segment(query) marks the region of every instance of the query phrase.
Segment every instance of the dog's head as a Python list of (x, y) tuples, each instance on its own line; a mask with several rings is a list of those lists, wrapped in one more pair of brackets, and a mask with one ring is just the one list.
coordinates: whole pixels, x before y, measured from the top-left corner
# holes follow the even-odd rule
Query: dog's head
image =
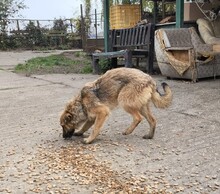
[(73, 119), (73, 115), (69, 112), (65, 110), (62, 114), (60, 118), (60, 125), (62, 126), (63, 130), (63, 138), (71, 138), (73, 135), (76, 128), (76, 127), (75, 123)]
[(62, 126), (63, 132), (63, 138), (67, 139), (72, 137), (75, 131), (75, 129), (77, 129), (86, 121), (87, 117), (82, 107), (82, 105), (80, 101), (76, 100), (74, 100), (67, 105), (65, 109), (61, 115), (60, 120), (60, 125)]

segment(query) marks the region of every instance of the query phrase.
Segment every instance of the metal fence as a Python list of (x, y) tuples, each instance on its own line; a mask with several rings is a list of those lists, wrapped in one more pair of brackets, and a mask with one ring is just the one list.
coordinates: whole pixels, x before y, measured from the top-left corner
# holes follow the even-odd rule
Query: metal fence
[(62, 47), (68, 47), (81, 46), (76, 44), (79, 40), (74, 32), (74, 27), (71, 19), (67, 19), (63, 20), (60, 19), (56, 20), (42, 20), (20, 19), (10, 19), (6, 20), (0, 20), (1, 27), (0, 36), (0, 49), (15, 49), (17, 48), (32, 49), (35, 47), (55, 47), (53, 48)]
[(62, 49), (79, 48), (83, 47), (86, 51), (89, 47), (87, 44), (89, 39), (98, 39), (103, 38), (103, 20), (102, 13), (95, 13), (90, 15), (89, 18), (83, 17), (76, 19), (69, 19), (47, 20), (18, 19), (0, 20), (0, 49), (15, 49), (19, 48), (24, 49), (51, 48)]

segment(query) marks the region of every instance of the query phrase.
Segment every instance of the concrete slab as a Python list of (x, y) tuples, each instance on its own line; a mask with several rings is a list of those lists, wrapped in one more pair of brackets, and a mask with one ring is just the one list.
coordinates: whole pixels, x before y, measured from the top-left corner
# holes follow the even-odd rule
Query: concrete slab
[[(96, 142), (90, 145), (82, 145), (80, 137), (74, 137), (66, 142), (61, 136), (62, 129), (59, 125), (59, 116), (67, 101), (75, 95), (86, 82), (95, 80), (98, 75), (78, 75), (74, 74), (64, 75), (60, 74), (54, 75), (34, 75), (30, 77), (24, 77), (5, 70), (0, 70), (0, 135), (0, 193), (112, 193), (156, 193), (211, 193), (216, 194), (220, 193), (220, 116), (220, 79), (212, 80), (213, 79), (203, 80), (194, 84), (189, 82), (174, 80), (168, 80), (160, 76), (153, 76), (158, 84), (166, 80), (174, 92), (174, 98), (172, 106), (165, 110), (156, 109), (152, 105), (152, 112), (156, 116), (158, 123), (154, 140), (147, 140), (141, 139), (148, 129), (148, 123), (144, 120), (130, 136), (122, 136), (122, 132), (131, 122), (130, 116), (118, 109), (113, 111)], [(10, 67), (11, 61), (7, 63), (0, 58), (0, 63)]]

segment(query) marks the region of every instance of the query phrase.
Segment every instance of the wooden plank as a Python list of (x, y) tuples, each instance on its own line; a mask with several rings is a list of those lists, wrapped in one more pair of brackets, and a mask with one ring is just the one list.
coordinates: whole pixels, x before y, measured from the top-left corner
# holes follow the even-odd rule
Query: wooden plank
[(125, 37), (125, 32), (127, 31), (123, 30), (122, 31), (121, 37), (122, 43), (121, 42), (122, 46), (126, 46)]
[[(143, 28), (143, 33), (142, 44), (144, 45), (146, 43), (147, 37), (145, 34), (146, 34), (146, 29), (147, 27), (145, 25)], [(149, 29), (150, 28), (148, 28), (148, 29)]]
[(119, 41), (119, 45), (123, 46), (122, 38), (121, 40), (123, 30), (121, 30), (123, 29), (119, 30), (119, 38), (120, 36)]
[(138, 45), (142, 45), (142, 41), (144, 37), (143, 31), (143, 27), (141, 26), (139, 29), (138, 37), (136, 38), (138, 38), (137, 43)]
[(135, 43), (135, 28), (133, 28), (132, 31), (131, 41), (131, 45), (134, 45)]
[(130, 44), (129, 43), (128, 41), (129, 41), (128, 37), (129, 31), (129, 29), (125, 29), (125, 44), (126, 46)]

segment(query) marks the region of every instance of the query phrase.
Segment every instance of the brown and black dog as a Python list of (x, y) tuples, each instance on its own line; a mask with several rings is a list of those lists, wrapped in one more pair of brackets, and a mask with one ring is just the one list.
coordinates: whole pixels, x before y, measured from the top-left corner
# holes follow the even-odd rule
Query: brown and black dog
[(159, 108), (166, 108), (171, 104), (172, 98), (172, 91), (166, 83), (161, 83), (165, 93), (161, 95), (157, 90), (155, 81), (147, 74), (139, 70), (132, 68), (117, 68), (108, 71), (103, 75), (93, 82), (87, 83), (82, 89), (78, 95), (67, 104), (60, 118), (60, 123), (63, 129), (63, 138), (69, 138), (75, 135), (83, 135), (93, 124), (94, 126), (93, 130), (88, 138), (84, 138), (84, 143), (91, 143), (98, 135), (111, 110), (116, 107), (120, 106), (133, 117), (133, 121), (129, 127), (123, 132), (124, 136), (130, 134), (142, 120), (142, 116), (146, 118), (150, 126), (150, 130), (148, 134), (143, 136), (143, 138), (148, 139), (153, 138), (156, 126), (156, 121), (151, 112), (149, 104), (152, 101), (155, 106)]

